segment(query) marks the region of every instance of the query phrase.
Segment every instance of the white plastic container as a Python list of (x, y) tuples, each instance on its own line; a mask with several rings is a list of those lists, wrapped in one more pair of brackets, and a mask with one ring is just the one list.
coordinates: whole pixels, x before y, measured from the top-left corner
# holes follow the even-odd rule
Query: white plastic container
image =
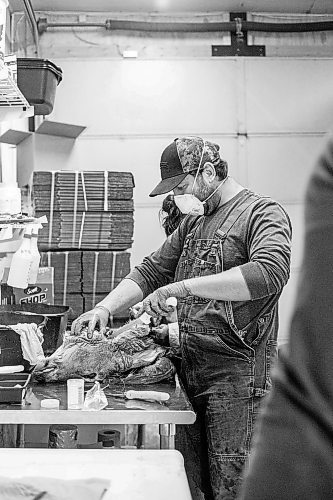
[(6, 267), (6, 262), (5, 257), (1, 257), (0, 260), (0, 283), (2, 280), (4, 275), (5, 265)]
[[(0, 183), (0, 214), (8, 214), (12, 215), (16, 214), (21, 213), (21, 192), (17, 185), (13, 184)], [(0, 14), (1, 17), (1, 11)]]
[(6, 27), (6, 12), (8, 5), (8, 0), (0, 0), (0, 53), (0, 58), (2, 63), (3, 63), (5, 52)]
[(84, 379), (67, 379), (67, 410), (79, 410), (83, 408), (84, 398)]
[(32, 259), (30, 250), (31, 242), (31, 228), (27, 227), (21, 245), (18, 250), (14, 254), (11, 263), (8, 276), (7, 284), (10, 286), (24, 289), (28, 287), (28, 279), (30, 271), (31, 263)]
[(38, 236), (38, 229), (33, 228), (31, 236), (31, 245), (30, 249), (31, 255), (31, 263), (30, 270), (28, 278), (28, 283), (31, 285), (36, 284), (38, 276), (38, 272), (39, 268), (40, 260), (41, 259), (37, 244)]
[(50, 410), (59, 410), (60, 405), (60, 401), (57, 399), (53, 399), (49, 398), (51, 399), (45, 399), (41, 400), (41, 409)]

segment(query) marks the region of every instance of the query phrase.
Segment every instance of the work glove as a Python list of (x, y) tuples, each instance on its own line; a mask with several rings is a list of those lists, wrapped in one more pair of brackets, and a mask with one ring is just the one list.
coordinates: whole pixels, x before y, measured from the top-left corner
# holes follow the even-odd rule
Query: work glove
[(136, 319), (139, 317), (138, 314), (141, 309), (142, 305), (142, 302), (138, 302), (138, 303), (129, 308), (129, 319), (131, 320)]
[(174, 297), (179, 298), (188, 296), (190, 294), (190, 290), (186, 286), (184, 281), (180, 281), (165, 286), (158, 289), (146, 297), (143, 301), (141, 309), (139, 313), (140, 315), (144, 312), (156, 318), (159, 315), (166, 316), (173, 310), (173, 306), (168, 305), (166, 301), (170, 297)]
[(110, 313), (106, 307), (102, 306), (96, 306), (95, 308), (82, 314), (72, 323), (71, 332), (75, 335), (79, 335), (84, 327), (88, 326), (87, 333), (87, 338), (90, 339), (93, 337), (93, 333), (97, 326), (99, 329), (99, 333), (105, 334), (109, 319)]

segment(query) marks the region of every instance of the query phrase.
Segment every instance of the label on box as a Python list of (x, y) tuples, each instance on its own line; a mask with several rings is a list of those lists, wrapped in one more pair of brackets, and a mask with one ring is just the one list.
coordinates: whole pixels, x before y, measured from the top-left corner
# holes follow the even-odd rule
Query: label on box
[(24, 289), (14, 288), (15, 301), (17, 305), (18, 304), (45, 303), (45, 304), (54, 305), (54, 267), (40, 267), (38, 271), (38, 275), (36, 283), (37, 284), (31, 285)]

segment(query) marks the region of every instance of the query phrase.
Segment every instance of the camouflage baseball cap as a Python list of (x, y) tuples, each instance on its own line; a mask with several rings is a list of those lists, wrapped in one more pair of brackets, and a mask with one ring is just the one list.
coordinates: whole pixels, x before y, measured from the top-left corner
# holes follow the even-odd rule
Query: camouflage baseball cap
[[(161, 181), (148, 196), (152, 197), (170, 192), (191, 172), (197, 170), (199, 166), (203, 166), (206, 161), (215, 164), (220, 160), (219, 149), (218, 145), (205, 140), (200, 137), (192, 136), (194, 137), (184, 137), (175, 139), (171, 144), (166, 147), (162, 154), (160, 163), (161, 177)], [(201, 165), (199, 164), (202, 157)]]

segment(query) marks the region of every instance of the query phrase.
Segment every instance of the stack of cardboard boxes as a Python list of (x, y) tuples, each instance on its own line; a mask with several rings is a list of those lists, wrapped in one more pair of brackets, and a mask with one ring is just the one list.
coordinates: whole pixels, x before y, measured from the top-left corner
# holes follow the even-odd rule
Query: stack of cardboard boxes
[[(48, 226), (42, 229), (39, 236), (39, 248), (41, 252), (41, 267), (54, 268), (54, 304), (70, 306), (71, 310), (69, 317), (70, 321), (91, 308), (116, 286), (130, 272), (130, 254), (126, 250), (132, 246), (134, 221), (133, 196), (134, 181), (131, 173), (107, 171), (85, 172), (68, 172), (62, 171), (52, 172), (34, 171), (33, 184), (33, 197), (36, 217), (43, 215), (48, 216)], [(124, 322), (128, 317), (128, 311), (124, 312), (114, 319), (115, 326)]]
[[(54, 280), (55, 284), (54, 299), (55, 304), (69, 305), (70, 309), (69, 320), (70, 322), (85, 311), (89, 310), (114, 288), (130, 271), (130, 253), (123, 251), (89, 251), (74, 250), (70, 251), (49, 251), (41, 253), (41, 266), (51, 266), (54, 270)], [(128, 311), (124, 311), (123, 313), (114, 318), (115, 324), (122, 323), (128, 318)]]

